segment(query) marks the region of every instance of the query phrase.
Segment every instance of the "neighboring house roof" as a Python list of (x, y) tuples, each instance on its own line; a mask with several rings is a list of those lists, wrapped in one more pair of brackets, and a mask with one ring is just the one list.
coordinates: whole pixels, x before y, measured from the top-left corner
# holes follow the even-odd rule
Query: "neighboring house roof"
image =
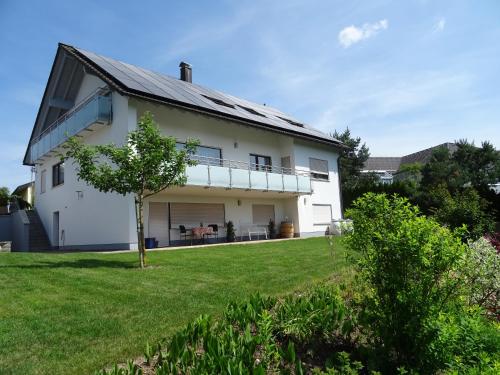
[(409, 164), (418, 163), (425, 164), (429, 162), (431, 158), (433, 151), (438, 148), (443, 147), (447, 148), (451, 152), (449, 153), (454, 153), (458, 148), (456, 144), (448, 142), (442, 144), (425, 149), (408, 155), (402, 157), (401, 165), (405, 164)]
[[(47, 86), (51, 83), (53, 73), (60, 56), (65, 53), (84, 65), (85, 69), (90, 70), (101, 78), (113, 89), (117, 90), (120, 94), (168, 104), (244, 123), (249, 125), (287, 134), (339, 147), (344, 147), (341, 142), (327, 134), (306, 125), (281, 111), (265, 105), (261, 105), (166, 75), (148, 70), (68, 45), (60, 43), (52, 71)], [(44, 102), (49, 102), (50, 98), (46, 99), (47, 93), (47, 88), (34, 127), (42, 127), (48, 124), (39, 124), (39, 119)], [(34, 128), (30, 141), (35, 132)], [(64, 74), (64, 69), (60, 69)]]
[(365, 164), (363, 169), (367, 171), (397, 171), (401, 163), (401, 157), (369, 157)]
[(21, 192), (29, 188), (34, 186), (34, 182), (30, 182), (17, 186), (12, 193), (12, 195), (16, 195), (16, 194)]
[(430, 159), (434, 150), (441, 147), (445, 147), (452, 153), (456, 151), (458, 147), (455, 143), (448, 142), (435, 146), (410, 154), (400, 157), (369, 157), (364, 166), (363, 170), (368, 171), (389, 171), (396, 172), (403, 165), (417, 163), (425, 164), (430, 161)]

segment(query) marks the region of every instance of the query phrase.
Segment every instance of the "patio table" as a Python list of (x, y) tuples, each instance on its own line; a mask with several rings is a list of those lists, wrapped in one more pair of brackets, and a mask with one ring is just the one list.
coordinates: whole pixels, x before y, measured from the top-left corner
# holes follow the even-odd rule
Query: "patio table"
[(211, 227), (195, 227), (191, 229), (193, 237), (196, 238), (201, 239), (204, 241), (206, 235), (211, 235), (213, 232), (213, 228)]

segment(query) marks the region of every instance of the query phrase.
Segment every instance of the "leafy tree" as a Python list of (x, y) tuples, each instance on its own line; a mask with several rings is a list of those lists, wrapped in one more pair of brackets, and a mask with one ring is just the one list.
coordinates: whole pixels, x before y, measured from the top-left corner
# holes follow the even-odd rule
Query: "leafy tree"
[(167, 188), (185, 184), (186, 180), (186, 166), (197, 164), (188, 156), (195, 151), (198, 141), (188, 140), (184, 149), (179, 150), (176, 146), (176, 138), (168, 136), (162, 136), (150, 112), (146, 112), (139, 120), (137, 129), (128, 133), (126, 142), (122, 147), (113, 144), (99, 145), (86, 145), (77, 141), (75, 137), (69, 139), (65, 147), (68, 151), (61, 156), (62, 160), (72, 159), (77, 166), (77, 177), (102, 192), (115, 192), (122, 195), (133, 194), (135, 203), (140, 267), (145, 267), (145, 254), (143, 212), (143, 205), (145, 199)]
[(0, 187), (0, 206), (5, 206), (9, 203), (10, 195), (9, 189), (6, 187)]
[(428, 363), (428, 354), (435, 341), (436, 333), (431, 324), (443, 313), (450, 310), (461, 301), (462, 287), (464, 283), (459, 274), (467, 258), (468, 247), (460, 241), (459, 237), (433, 220), (420, 215), (418, 208), (410, 204), (407, 199), (398, 197), (389, 198), (384, 194), (368, 193), (356, 201), (352, 209), (347, 211), (347, 216), (353, 219), (354, 230), (344, 238), (349, 249), (360, 252), (360, 258), (358, 262), (359, 276), (363, 287), (359, 290), (366, 290), (361, 301), (361, 321), (372, 339), (371, 345), (379, 354), (375, 360), (385, 367), (387, 373), (394, 373), (397, 368), (403, 366), (415, 369), (419, 369), (421, 373), (434, 373), (436, 364)]
[(456, 143), (457, 147), (456, 151), (452, 153), (445, 147), (440, 147), (434, 151), (429, 162), (424, 167), (422, 171), (422, 184), (423, 188), (429, 190), (444, 183), (448, 188), (452, 192), (465, 187), (470, 186), (481, 192), (489, 190), (488, 185), (500, 181), (500, 153), (487, 141), (483, 142), (481, 147), (477, 147), (465, 140), (461, 140)]
[(430, 208), (436, 221), (452, 229), (460, 228), (465, 225), (467, 231), (463, 233), (462, 237), (464, 241), (472, 240), (474, 241), (486, 234), (494, 231), (495, 223), (493, 217), (488, 211), (488, 202), (481, 198), (474, 188), (466, 188), (451, 194), (443, 184), (429, 192), (436, 208)]
[(369, 155), (369, 150), (365, 143), (361, 144), (361, 138), (359, 137), (355, 138), (351, 136), (350, 128), (346, 128), (343, 132), (340, 133), (336, 131), (331, 136), (342, 142), (346, 147), (340, 151), (340, 172), (342, 189), (350, 189), (354, 188), (367, 178), (371, 180), (375, 179), (377, 177), (370, 175), (364, 176), (361, 171), (370, 154)]

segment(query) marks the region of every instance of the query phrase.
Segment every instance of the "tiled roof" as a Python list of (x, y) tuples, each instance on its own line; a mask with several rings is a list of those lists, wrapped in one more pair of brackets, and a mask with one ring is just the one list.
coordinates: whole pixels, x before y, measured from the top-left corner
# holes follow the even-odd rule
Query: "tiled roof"
[(192, 83), (186, 82), (170, 76), (145, 69), (71, 46), (60, 44), (62, 48), (88, 65), (99, 71), (103, 79), (114, 82), (116, 88), (129, 95), (138, 96), (144, 99), (157, 100), (176, 105), (180, 105), (192, 109), (201, 110), (210, 114), (214, 114), (228, 118), (242, 120), (250, 124), (258, 125), (290, 134), (301, 136), (308, 139), (317, 140), (330, 144), (342, 146), (342, 143), (325, 133), (303, 124), (298, 120), (278, 110), (268, 106), (258, 104)]
[(364, 166), (364, 170), (371, 171), (398, 171), (401, 161), (402, 157), (369, 157)]

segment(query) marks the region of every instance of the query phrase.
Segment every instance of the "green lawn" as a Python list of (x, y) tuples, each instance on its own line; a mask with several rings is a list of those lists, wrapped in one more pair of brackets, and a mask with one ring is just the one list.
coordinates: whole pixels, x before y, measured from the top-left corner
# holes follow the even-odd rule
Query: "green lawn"
[(241, 299), (256, 291), (266, 294), (283, 294), (306, 284), (333, 276), (339, 280), (351, 274), (340, 244), (332, 254), (324, 237), (301, 240), (152, 252), (148, 254), (149, 269), (141, 270), (137, 268), (137, 253), (107, 254), (90, 253), (56, 254), (0, 253), (0, 374), (87, 374), (108, 365), (141, 355), (147, 342), (154, 342), (168, 335), (201, 313), (220, 314), (229, 300)]

